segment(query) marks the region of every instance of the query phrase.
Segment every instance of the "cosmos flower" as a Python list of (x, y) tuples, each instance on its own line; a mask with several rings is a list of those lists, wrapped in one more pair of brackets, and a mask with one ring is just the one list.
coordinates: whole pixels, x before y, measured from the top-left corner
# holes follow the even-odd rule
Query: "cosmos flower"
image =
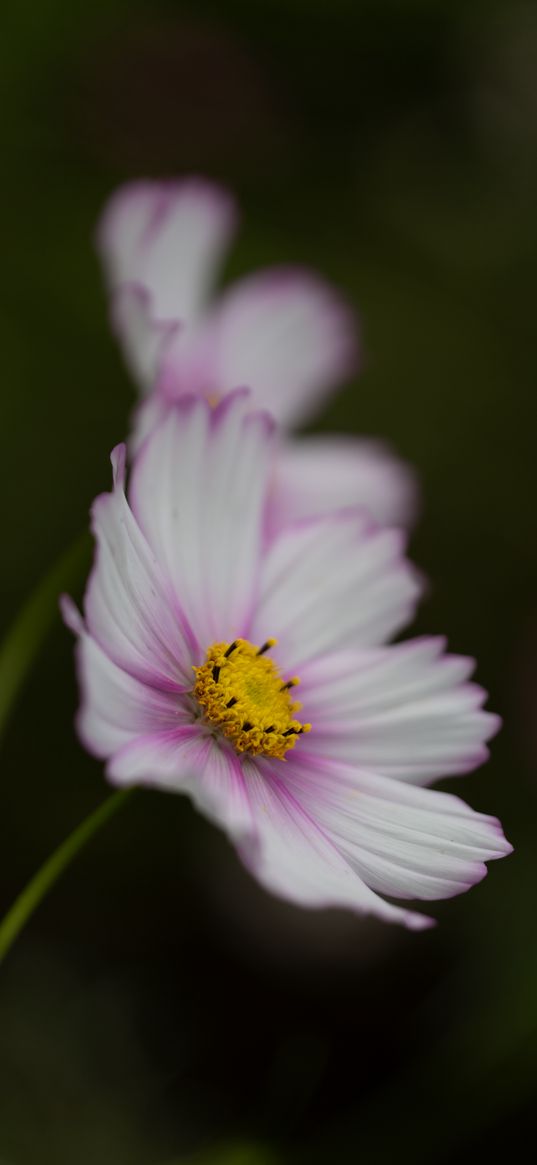
[(421, 929), (431, 920), (383, 898), (439, 899), (464, 891), (486, 874), (485, 861), (510, 852), (497, 819), (473, 811), (458, 797), (424, 787), (436, 777), (466, 772), (483, 761), (498, 719), (481, 708), (485, 693), (468, 681), (472, 661), (444, 654), (444, 642), (436, 637), (385, 645), (411, 618), (420, 594), (420, 579), (404, 557), (402, 532), (377, 528), (360, 509), (301, 521), (269, 534), (265, 519), (274, 425), (266, 414), (248, 411), (248, 393), (236, 392), (214, 407), (199, 398), (185, 396), (152, 433), (135, 459), (126, 495), (124, 446), (113, 451), (114, 488), (93, 503), (93, 529), (98, 549), (81, 616), (70, 600), (64, 599), (64, 617), (76, 634), (82, 701), (77, 725), (84, 745), (105, 762), (109, 780), (121, 786), (145, 784), (185, 794), (229, 835), (247, 868), (272, 892), (303, 906), (339, 905)]
[[(230, 391), (245, 385), (254, 392), (256, 404), (269, 410), (284, 430), (309, 419), (357, 365), (357, 321), (339, 295), (313, 273), (300, 269), (274, 268), (242, 278), (211, 303), (211, 295), (238, 218), (232, 198), (218, 187), (198, 178), (169, 182), (135, 182), (119, 189), (107, 204), (96, 235), (111, 300), (112, 325), (143, 399), (135, 414), (131, 446), (136, 449), (174, 401), (183, 394), (199, 394), (214, 402)], [(313, 442), (288, 439), (280, 444), (272, 481), (274, 527), (294, 518), (355, 504), (365, 505), (379, 523), (389, 525), (409, 524), (416, 511), (416, 488), (413, 472), (380, 443), (325, 436)]]

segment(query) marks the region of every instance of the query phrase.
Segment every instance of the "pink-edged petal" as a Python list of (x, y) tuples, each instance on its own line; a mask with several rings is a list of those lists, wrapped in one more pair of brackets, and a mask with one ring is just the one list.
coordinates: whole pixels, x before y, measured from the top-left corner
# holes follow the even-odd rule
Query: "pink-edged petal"
[(113, 455), (116, 472), (113, 491), (97, 498), (92, 509), (92, 528), (97, 543), (96, 558), (85, 597), (85, 614), (88, 631), (116, 664), (150, 686), (177, 691), (192, 683), (192, 652), (195, 646), (190, 629), (167, 577), (128, 506), (124, 491), (124, 450), (121, 446)]
[(177, 320), (159, 320), (154, 318), (152, 299), (147, 289), (137, 284), (131, 283), (122, 285), (112, 293), (111, 304), (111, 316), (113, 329), (123, 346), (124, 354), (128, 368), (143, 394), (150, 392), (154, 385), (158, 369), (162, 361), (164, 353), (169, 346), (173, 336), (180, 332), (181, 326)]
[(442, 899), (464, 892), (486, 875), (485, 862), (506, 856), (512, 851), (497, 819), (474, 811), (457, 797), (430, 789), (418, 788), (372, 773), (334, 762), (319, 763), (310, 754), (290, 759), (286, 768), (286, 785), (366, 883), (377, 892), (401, 898)]
[(115, 785), (148, 785), (175, 792), (184, 792), (193, 774), (192, 765), (192, 755), (196, 756), (205, 739), (197, 724), (186, 724), (170, 729), (140, 734), (115, 751), (109, 760), (106, 774)]
[(485, 742), (498, 730), (499, 718), (481, 709), (487, 693), (467, 680), (474, 668), (474, 660), (445, 654), (445, 641), (440, 638), (425, 638), (386, 648), (342, 652), (311, 661), (302, 669), (300, 694), (304, 707), (304, 717), (314, 725), (309, 744), (315, 752), (415, 784), (427, 784), (434, 778), (467, 772), (481, 764), (489, 756)]
[(81, 628), (79, 641), (76, 648), (78, 677), (81, 691), (81, 703), (77, 718), (77, 728), (83, 744), (95, 756), (105, 759), (142, 734), (170, 731), (191, 719), (191, 714), (177, 693), (165, 691), (143, 683), (115, 664), (85, 630)]
[(300, 270), (274, 269), (248, 277), (226, 292), (187, 354), (181, 342), (171, 344), (165, 357), (163, 375), (168, 391), (172, 391), (174, 378), (180, 392), (186, 384), (208, 396), (214, 393), (223, 394), (241, 385), (248, 385), (254, 393), (257, 404), (268, 409), (283, 424), (297, 423), (314, 414), (328, 395), (353, 371), (356, 360), (356, 324), (349, 309), (332, 289), (314, 275)]
[(120, 785), (143, 784), (169, 791), (188, 794), (201, 812), (224, 830), (236, 841), (251, 836), (254, 826), (249, 795), (241, 762), (235, 753), (218, 742), (197, 724), (152, 732), (139, 736), (117, 750), (108, 765), (107, 772), (113, 782)]
[(266, 414), (246, 412), (247, 393), (238, 392), (229, 396), (214, 410), (202, 399), (184, 398), (171, 408), (167, 416), (140, 451), (133, 470), (130, 494), (134, 511), (157, 559), (172, 581), (183, 610), (202, 645), (247, 634), (257, 583), (261, 547), (263, 506), (272, 454), (272, 423)]
[(279, 445), (269, 499), (268, 518), (269, 531), (273, 533), (298, 520), (354, 506), (363, 506), (380, 526), (410, 526), (418, 509), (416, 477), (411, 467), (399, 460), (381, 443), (338, 436), (309, 437), (305, 439), (284, 441)]
[(250, 872), (272, 893), (303, 907), (343, 907), (361, 914), (373, 914), (387, 921), (401, 923), (412, 929), (424, 929), (431, 925), (430, 919), (386, 902), (369, 887), (327, 832), (295, 794), (287, 780), (287, 775), (273, 763), (264, 761), (257, 764), (253, 762), (245, 764), (248, 793), (256, 829), (255, 835), (239, 844), (239, 854)]
[(141, 284), (151, 296), (153, 318), (157, 320), (181, 320), (187, 322), (197, 316), (207, 300), (236, 223), (236, 209), (232, 198), (225, 190), (201, 178), (191, 177), (172, 181), (138, 181), (123, 186), (114, 193), (106, 205), (98, 227), (97, 244), (109, 285), (113, 290), (125, 283)]
[(235, 843), (252, 836), (256, 832), (247, 779), (242, 762), (233, 749), (211, 737), (206, 737), (192, 767), (192, 776), (188, 784), (188, 792), (197, 809), (227, 833)]
[(306, 661), (341, 648), (381, 644), (410, 620), (421, 592), (421, 584), (415, 571), (403, 556), (403, 538), (400, 532), (372, 527), (366, 515), (360, 512), (347, 511), (338, 515), (309, 520), (281, 532), (267, 551), (261, 575), (261, 591), (254, 618), (253, 640), (262, 642), (270, 636), (278, 637), (278, 654), (286, 668), (299, 669)]

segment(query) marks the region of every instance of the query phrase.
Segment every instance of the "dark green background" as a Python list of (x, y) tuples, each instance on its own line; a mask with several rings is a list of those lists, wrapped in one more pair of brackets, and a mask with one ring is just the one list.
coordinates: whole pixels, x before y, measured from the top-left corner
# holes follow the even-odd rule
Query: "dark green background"
[[(537, 554), (535, 535), (535, 284), (537, 241), (537, 5), (530, 3), (267, 1), (262, 2), (65, 4), (65, 0), (26, 0), (5, 10), (1, 48), (1, 318), (2, 620), (6, 628), (41, 575), (83, 528), (92, 496), (109, 485), (108, 450), (125, 435), (134, 394), (107, 328), (105, 302), (90, 240), (99, 208), (116, 183), (131, 177), (199, 171), (230, 184), (240, 197), (245, 221), (225, 279), (262, 264), (298, 260), (317, 267), (341, 286), (361, 311), (364, 341), (363, 373), (329, 407), (323, 426), (383, 436), (418, 467), (425, 499), (412, 553), (432, 581), (416, 630), (447, 633), (452, 649), (478, 656), (478, 677), (506, 722), (488, 767), (455, 785), (475, 807), (500, 814), (517, 852), (465, 898), (437, 906), (438, 929), (418, 936), (342, 914), (303, 913), (271, 900), (246, 877), (225, 840), (179, 798), (141, 793), (90, 846), (32, 921), (3, 970), (0, 991), (0, 1163), (10, 1165), (170, 1165), (194, 1159), (240, 1165), (286, 1162), (445, 1162), (499, 1149), (517, 1154), (532, 1126), (537, 1060), (536, 792)], [(41, 860), (106, 791), (100, 767), (80, 750), (71, 727), (76, 698), (69, 637), (58, 621), (13, 717), (2, 750), (0, 895), (5, 908)]]

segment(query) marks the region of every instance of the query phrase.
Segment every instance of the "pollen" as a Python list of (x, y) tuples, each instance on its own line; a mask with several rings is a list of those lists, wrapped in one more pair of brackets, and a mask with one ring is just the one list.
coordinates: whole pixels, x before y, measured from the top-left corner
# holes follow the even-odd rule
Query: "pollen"
[(299, 723), (294, 714), (302, 708), (299, 702), (293, 702), (290, 692), (299, 682), (298, 676), (285, 680), (274, 663), (266, 654), (276, 643), (276, 639), (268, 639), (260, 648), (241, 638), (229, 643), (215, 643), (207, 651), (205, 662), (194, 670), (196, 678), (193, 694), (209, 724), (220, 731), (233, 745), (237, 752), (269, 756), (284, 759), (286, 751), (294, 747), (299, 736), (310, 731), (312, 725)]

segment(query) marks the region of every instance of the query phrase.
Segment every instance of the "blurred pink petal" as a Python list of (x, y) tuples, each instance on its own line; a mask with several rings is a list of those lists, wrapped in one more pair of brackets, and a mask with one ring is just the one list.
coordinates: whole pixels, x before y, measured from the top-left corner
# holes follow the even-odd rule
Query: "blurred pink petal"
[(264, 271), (244, 279), (223, 293), (189, 346), (179, 334), (167, 351), (161, 367), (162, 388), (170, 398), (192, 389), (208, 397), (219, 396), (239, 386), (251, 387), (258, 404), (269, 409), (282, 426), (293, 426), (309, 418), (353, 370), (357, 359), (356, 323), (350, 310), (335, 291), (312, 273), (298, 269), (279, 268)]
[(97, 245), (113, 304), (125, 286), (138, 289), (138, 295), (143, 300), (145, 321), (143, 335), (134, 314), (113, 310), (112, 321), (129, 365), (135, 372), (137, 381), (147, 392), (153, 387), (158, 363), (152, 356), (157, 342), (151, 335), (151, 325), (159, 336), (163, 329), (192, 323), (204, 310), (235, 228), (236, 209), (230, 194), (199, 177), (170, 182), (136, 181), (118, 189), (105, 206), (97, 231)]
[[(135, 182), (122, 187), (111, 197), (102, 215), (97, 234), (97, 242), (112, 300), (126, 287), (137, 289), (144, 302), (143, 325), (133, 312), (113, 310), (112, 321), (128, 363), (144, 392), (157, 388), (170, 399), (194, 392), (212, 398), (244, 385), (252, 389), (259, 406), (269, 408), (277, 420), (289, 425), (314, 414), (326, 397), (354, 370), (357, 355), (356, 320), (339, 295), (312, 272), (284, 268), (265, 271), (240, 281), (211, 305), (210, 298), (221, 263), (234, 231), (236, 212), (232, 198), (222, 189), (201, 179), (189, 178), (172, 182)], [(161, 349), (162, 328), (175, 330), (173, 341)], [(152, 325), (158, 335), (151, 336)]]
[(280, 443), (269, 502), (268, 525), (273, 532), (296, 520), (342, 509), (350, 504), (363, 507), (380, 526), (409, 526), (415, 518), (418, 507), (418, 488), (414, 471), (380, 442), (327, 435), (322, 437), (309, 435), (306, 439), (289, 439)]

